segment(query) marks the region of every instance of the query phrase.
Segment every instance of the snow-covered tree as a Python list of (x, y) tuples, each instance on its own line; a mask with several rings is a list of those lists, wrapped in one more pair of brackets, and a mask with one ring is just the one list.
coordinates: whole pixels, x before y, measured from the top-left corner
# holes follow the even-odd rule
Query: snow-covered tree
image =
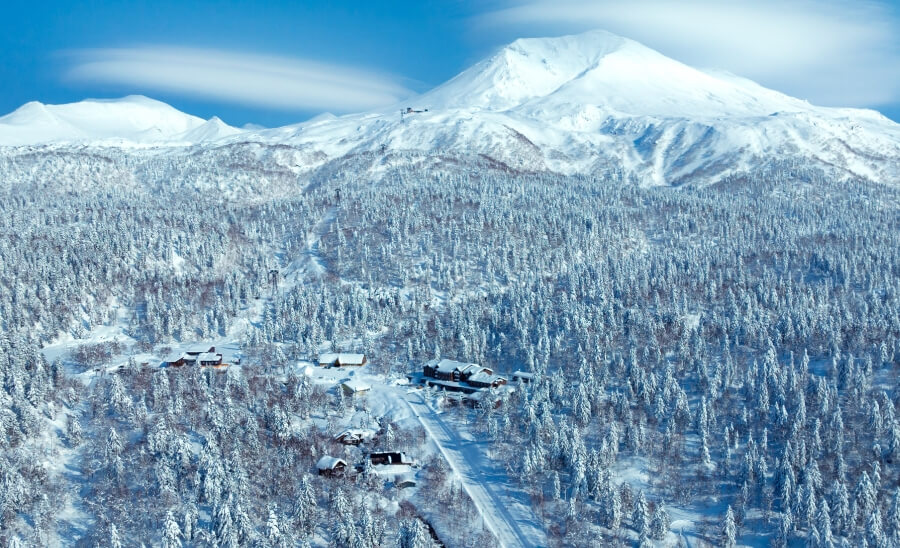
[(723, 521), (721, 537), (722, 546), (729, 548), (736, 546), (737, 540), (737, 529), (733, 512), (730, 505), (727, 509), (725, 517)]

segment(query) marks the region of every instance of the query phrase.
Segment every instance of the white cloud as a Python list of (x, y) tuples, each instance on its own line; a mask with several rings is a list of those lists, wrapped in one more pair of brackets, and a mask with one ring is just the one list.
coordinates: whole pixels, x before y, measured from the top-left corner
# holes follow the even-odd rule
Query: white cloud
[(330, 110), (343, 112), (364, 110), (393, 104), (411, 95), (410, 91), (390, 77), (361, 69), (294, 58), (240, 53), (218, 50), (163, 46), (148, 46), (135, 48), (93, 49), (69, 52), (72, 64), (65, 74), (66, 78), (75, 81), (121, 84), (135, 87), (135, 93), (150, 90), (173, 92), (239, 104), (286, 110)]
[(601, 28), (639, 41), (685, 63), (700, 67), (725, 69), (768, 86), (821, 104), (856, 106), (875, 106), (900, 101), (900, 26), (897, 15), (887, 4), (865, 0), (680, 0), (631, 0), (624, 2), (609, 0), (528, 0), (508, 3), (505, 8), (481, 16), (478, 21), (480, 28), (501, 26), (520, 31), (545, 34)]

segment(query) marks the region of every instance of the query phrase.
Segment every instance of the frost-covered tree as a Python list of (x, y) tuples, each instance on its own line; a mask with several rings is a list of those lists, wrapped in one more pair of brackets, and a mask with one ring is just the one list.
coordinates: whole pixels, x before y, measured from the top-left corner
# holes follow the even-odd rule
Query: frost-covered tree
[(737, 529), (733, 512), (730, 505), (727, 509), (723, 522), (721, 536), (722, 546), (729, 548), (736, 546), (737, 538)]
[(656, 540), (663, 540), (668, 535), (671, 525), (671, 521), (667, 511), (666, 512), (664, 503), (661, 500), (656, 506), (652, 515), (649, 526), (649, 537)]
[(405, 520), (401, 525), (398, 540), (398, 544), (399, 548), (431, 548), (435, 545), (422, 521), (416, 518)]
[(109, 524), (109, 544), (110, 548), (122, 548), (123, 544), (115, 524)]
[(179, 548), (183, 545), (181, 541), (182, 533), (180, 527), (175, 519), (173, 510), (169, 510), (166, 515), (163, 526), (163, 545), (167, 548)]
[(643, 534), (647, 528), (648, 525), (649, 515), (647, 504), (643, 491), (639, 491), (634, 503), (631, 516), (632, 526), (638, 534)]

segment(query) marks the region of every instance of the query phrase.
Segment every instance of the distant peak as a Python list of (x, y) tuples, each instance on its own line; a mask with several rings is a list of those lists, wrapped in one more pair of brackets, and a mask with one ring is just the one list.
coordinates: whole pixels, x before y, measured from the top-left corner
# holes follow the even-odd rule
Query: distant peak
[(423, 100), (437, 109), (491, 110), (499, 113), (522, 108), (521, 115), (561, 117), (590, 110), (592, 118), (615, 114), (677, 118), (710, 118), (740, 116), (763, 116), (777, 110), (794, 111), (809, 109), (809, 105), (732, 75), (722, 75), (701, 71), (679, 62), (633, 40), (602, 30), (593, 30), (584, 33), (551, 38), (525, 38), (514, 41), (496, 53), (423, 96)]
[(33, 112), (31, 113), (46, 113), (48, 112), (46, 104), (36, 101), (31, 101), (22, 105), (10, 114)]
[(655, 52), (635, 42), (604, 30), (594, 30), (583, 33), (558, 37), (521, 38), (500, 49), (496, 54), (465, 71), (453, 79), (423, 97), (436, 106), (469, 107), (502, 110), (514, 107), (528, 100), (547, 95), (593, 68), (605, 57), (625, 51), (634, 52), (635, 58), (652, 56)]
[(30, 101), (9, 114), (0, 118), (0, 122), (6, 123), (11, 125), (44, 124), (56, 122), (55, 118), (43, 103), (36, 101)]
[(79, 142), (115, 139), (137, 142), (163, 142), (180, 139), (203, 126), (204, 130), (195, 132), (198, 142), (237, 132), (217, 118), (208, 121), (185, 113), (163, 102), (141, 95), (131, 95), (120, 98), (92, 98), (67, 104), (47, 105), (35, 102), (27, 103), (12, 113), (0, 118), (0, 125), (13, 126), (19, 130), (7, 140), (12, 143), (27, 144), (50, 142)]

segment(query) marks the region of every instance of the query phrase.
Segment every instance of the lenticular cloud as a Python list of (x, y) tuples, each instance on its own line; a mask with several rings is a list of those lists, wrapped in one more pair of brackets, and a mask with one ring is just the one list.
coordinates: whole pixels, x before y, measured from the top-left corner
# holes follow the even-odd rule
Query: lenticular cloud
[(241, 104), (289, 110), (316, 109), (350, 112), (389, 105), (413, 94), (389, 76), (345, 66), (295, 58), (239, 53), (218, 50), (149, 46), (149, 47), (81, 50), (70, 53), (74, 62), (65, 75), (69, 80), (112, 83), (140, 86), (142, 91), (146, 89), (176, 92)]
[(895, 11), (883, 2), (849, 2), (845, 0), (763, 0), (722, 2), (715, 0), (686, 0), (680, 3), (661, 0), (635, 0), (625, 3), (608, 0), (511, 0), (501, 9), (484, 14), (475, 20), (486, 32), (495, 33), (498, 26), (539, 35), (601, 28), (630, 37), (693, 66), (727, 70), (816, 103), (834, 106), (878, 106), (900, 100), (900, 41), (897, 31), (900, 21)]

